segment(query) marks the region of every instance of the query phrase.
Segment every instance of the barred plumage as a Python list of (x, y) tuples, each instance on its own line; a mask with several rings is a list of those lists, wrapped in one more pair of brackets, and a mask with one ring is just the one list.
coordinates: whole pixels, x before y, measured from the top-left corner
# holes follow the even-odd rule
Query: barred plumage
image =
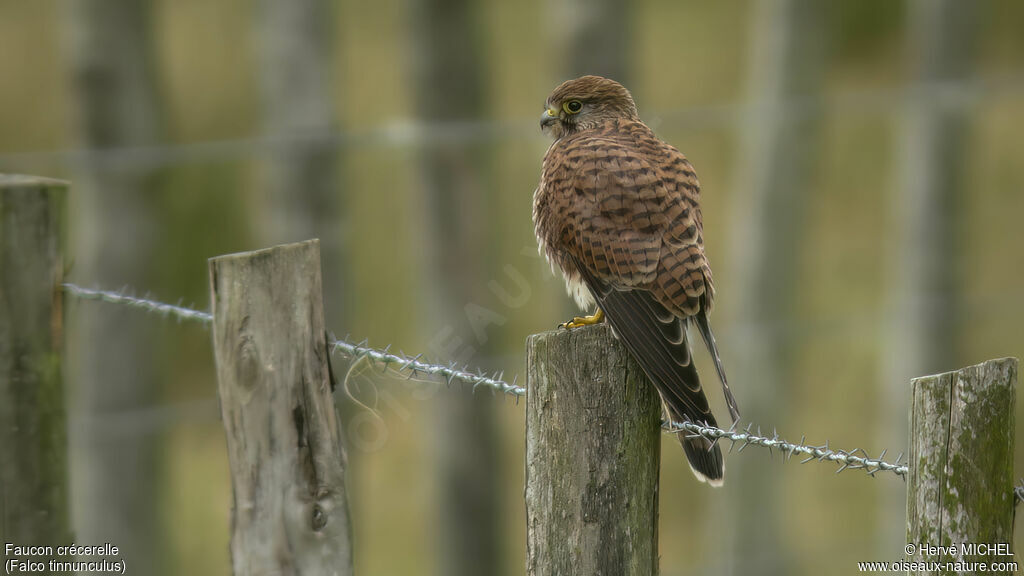
[[(659, 139), (639, 118), (631, 94), (617, 82), (596, 76), (585, 76), (562, 84), (550, 95), (541, 124), (555, 139), (544, 158), (540, 183), (534, 195), (533, 219), (540, 250), (564, 274), (569, 292), (584, 310), (597, 303), (618, 335), (657, 387), (670, 417), (716, 425), (694, 367), (685, 333), (689, 322), (694, 321), (713, 355), (733, 421), (739, 412), (728, 386), (707, 320), (714, 298), (712, 275), (704, 251), (699, 182), (691, 164), (680, 151)], [(720, 485), (725, 470), (720, 449), (702, 438), (681, 439), (696, 476)]]

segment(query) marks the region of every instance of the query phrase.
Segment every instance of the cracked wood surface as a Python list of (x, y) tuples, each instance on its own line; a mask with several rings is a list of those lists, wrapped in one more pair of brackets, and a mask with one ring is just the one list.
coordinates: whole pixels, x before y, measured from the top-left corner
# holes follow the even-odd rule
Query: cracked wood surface
[(319, 242), (314, 240), (262, 250), (213, 258), (209, 263), (213, 317), (213, 336), (222, 418), (226, 433), (233, 492), (231, 550), (234, 576), (261, 574), (302, 575), (352, 575), (352, 553), (349, 516), (344, 478), (346, 464), (341, 425), (335, 412), (323, 314)]
[(609, 326), (604, 324), (567, 331), (559, 330), (530, 336), (527, 342), (528, 381), (526, 449), (527, 572), (529, 576), (565, 575), (650, 576), (657, 573), (658, 476), (660, 467), (661, 411), (657, 392), (628, 352), (611, 334)]
[[(1018, 362), (1014, 357), (989, 361), (957, 371), (917, 378), (912, 381), (911, 429), (907, 508), (907, 543), (960, 548), (963, 543), (1012, 543), (1014, 505), (1013, 482), (1014, 410)], [(910, 561), (997, 561), (1008, 559), (987, 555), (929, 555), (917, 550)]]

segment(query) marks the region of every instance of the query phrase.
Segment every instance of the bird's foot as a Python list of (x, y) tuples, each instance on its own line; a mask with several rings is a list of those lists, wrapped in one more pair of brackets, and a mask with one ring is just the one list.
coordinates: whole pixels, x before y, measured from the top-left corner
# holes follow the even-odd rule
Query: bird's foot
[(594, 325), (604, 321), (604, 312), (599, 308), (596, 313), (590, 316), (580, 317), (575, 317), (570, 321), (565, 322), (559, 325), (559, 328), (563, 328), (569, 330), (583, 326)]

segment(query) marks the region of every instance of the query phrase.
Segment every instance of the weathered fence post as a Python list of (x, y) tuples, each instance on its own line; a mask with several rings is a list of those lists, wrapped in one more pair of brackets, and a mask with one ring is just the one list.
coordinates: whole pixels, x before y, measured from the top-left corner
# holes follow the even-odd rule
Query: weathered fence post
[(527, 340), (528, 386), (526, 441), (527, 575), (532, 576), (602, 575), (609, 576), (650, 576), (657, 573), (658, 478), (660, 465), (660, 405), (656, 391), (627, 351), (612, 337), (610, 327), (603, 325), (532, 335)]
[(234, 495), (231, 546), (234, 576), (265, 574), (352, 575), (351, 533), (344, 477), (346, 464), (341, 427), (334, 406), (323, 313), (319, 242), (314, 240), (257, 251), (219, 257), (209, 260), (213, 317), (213, 338), (223, 424), (225, 428)]
[[(1018, 362), (1014, 357), (989, 361), (953, 372), (918, 378), (912, 380), (911, 431), (907, 507), (907, 544), (915, 546), (910, 561), (967, 562), (996, 562), (1013, 560), (1010, 554), (1015, 499), (1013, 488), (1014, 409)], [(984, 545), (980, 550), (962, 549), (962, 545)], [(974, 573), (978, 569), (965, 569), (964, 573)], [(949, 554), (949, 546), (955, 547), (955, 554)], [(1005, 545), (992, 548), (988, 545)]]
[[(63, 316), (62, 308), (63, 238), (62, 226), (68, 185), (64, 182), (28, 176), (0, 175), (0, 455), (0, 543), (19, 545), (51, 545), (70, 544), (68, 504), (66, 430), (62, 368)], [(24, 558), (36, 562), (47, 559), (36, 556)]]

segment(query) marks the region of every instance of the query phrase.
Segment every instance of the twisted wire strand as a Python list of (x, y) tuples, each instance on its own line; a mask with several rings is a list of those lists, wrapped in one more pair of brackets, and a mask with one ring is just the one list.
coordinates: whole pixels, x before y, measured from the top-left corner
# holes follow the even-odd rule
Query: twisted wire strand
[(422, 360), (422, 353), (411, 357), (403, 353), (391, 353), (389, 345), (383, 349), (376, 349), (368, 346), (366, 340), (355, 344), (343, 339), (330, 342), (332, 350), (339, 352), (355, 360), (365, 358), (401, 373), (406, 374), (409, 379), (422, 375), (440, 376), (445, 379), (447, 385), (451, 385), (455, 379), (472, 385), (474, 391), (481, 385), (517, 398), (526, 396), (526, 388), (516, 384), (518, 376), (514, 377), (512, 383), (508, 383), (503, 380), (503, 373), (495, 373), (489, 376), (479, 371), (471, 371), (467, 368), (459, 368), (453, 363), (446, 365), (430, 363)]
[[(734, 428), (727, 430), (702, 424), (664, 421), (661, 427), (668, 433), (685, 433), (690, 437), (703, 437), (714, 443), (724, 440), (731, 442), (730, 450), (739, 444), (738, 453), (750, 445), (766, 448), (771, 452), (778, 449), (787, 460), (796, 454), (807, 456), (800, 463), (813, 461), (833, 462), (839, 465), (837, 473), (850, 469), (860, 469), (872, 476), (879, 472), (890, 472), (905, 479), (909, 466), (901, 463), (902, 453), (892, 462), (885, 461), (885, 450), (875, 459), (862, 449), (847, 450), (831, 449), (828, 442), (820, 446), (808, 445), (803, 436), (798, 444), (789, 442), (774, 433), (770, 436), (754, 433), (752, 423), (740, 432)], [(355, 360), (364, 358), (411, 378), (423, 375), (442, 377), (448, 385), (457, 380), (472, 385), (474, 391), (481, 386), (518, 398), (526, 396), (526, 388), (516, 384), (516, 378), (510, 383), (504, 381), (502, 373), (487, 374), (458, 367), (453, 363), (447, 365), (431, 363), (422, 359), (422, 354), (411, 356), (401, 352), (392, 354), (389, 346), (382, 349), (370, 347), (365, 340), (358, 343), (331, 338), (329, 343), (332, 353), (337, 352)], [(67, 282), (63, 287), (69, 293), (79, 298), (127, 306), (179, 320), (197, 321), (207, 325), (212, 322), (212, 314), (185, 307), (128, 295), (124, 290), (118, 292), (84, 288)], [(1024, 500), (1024, 481), (1014, 490), (1018, 500)]]
[(204, 324), (212, 323), (212, 314), (187, 307), (160, 302), (143, 297), (138, 297), (127, 294), (127, 287), (119, 291), (111, 291), (85, 288), (71, 283), (65, 283), (61, 285), (65, 291), (80, 299), (97, 301), (128, 306), (140, 309), (166, 317), (174, 317), (178, 320), (198, 321)]
[(776, 431), (770, 436), (761, 435), (760, 428), (755, 434), (751, 423), (742, 432), (735, 429), (726, 430), (712, 426), (687, 422), (675, 422), (663, 421), (663, 428), (670, 433), (686, 433), (689, 438), (704, 437), (714, 443), (724, 439), (731, 442), (730, 451), (739, 443), (738, 453), (750, 445), (766, 448), (770, 451), (779, 450), (787, 461), (795, 454), (806, 455), (801, 464), (813, 461), (839, 463), (837, 474), (848, 469), (862, 469), (871, 477), (881, 471), (890, 472), (905, 479), (909, 469), (907, 465), (900, 463), (904, 456), (901, 452), (892, 463), (883, 460), (887, 451), (883, 450), (878, 458), (872, 458), (864, 449), (844, 450), (830, 448), (828, 441), (818, 446), (806, 444), (806, 438), (802, 436), (799, 443), (792, 443), (780, 438)]
[[(517, 385), (517, 377), (510, 383), (504, 381), (502, 373), (487, 374), (451, 364), (445, 365), (427, 362), (421, 353), (411, 357), (403, 353), (392, 353), (389, 346), (382, 349), (371, 348), (365, 340), (357, 343), (342, 339), (332, 339), (328, 342), (331, 350), (357, 360), (364, 357), (389, 369), (402, 373), (410, 378), (422, 375), (441, 376), (449, 386), (455, 380), (471, 384), (474, 390), (482, 386), (519, 398), (526, 395), (526, 388)], [(196, 321), (206, 325), (212, 322), (212, 314), (178, 305), (169, 304), (143, 297), (130, 296), (125, 290), (111, 291), (85, 288), (71, 283), (64, 283), (64, 290), (80, 299), (98, 301), (131, 307), (179, 320)]]

